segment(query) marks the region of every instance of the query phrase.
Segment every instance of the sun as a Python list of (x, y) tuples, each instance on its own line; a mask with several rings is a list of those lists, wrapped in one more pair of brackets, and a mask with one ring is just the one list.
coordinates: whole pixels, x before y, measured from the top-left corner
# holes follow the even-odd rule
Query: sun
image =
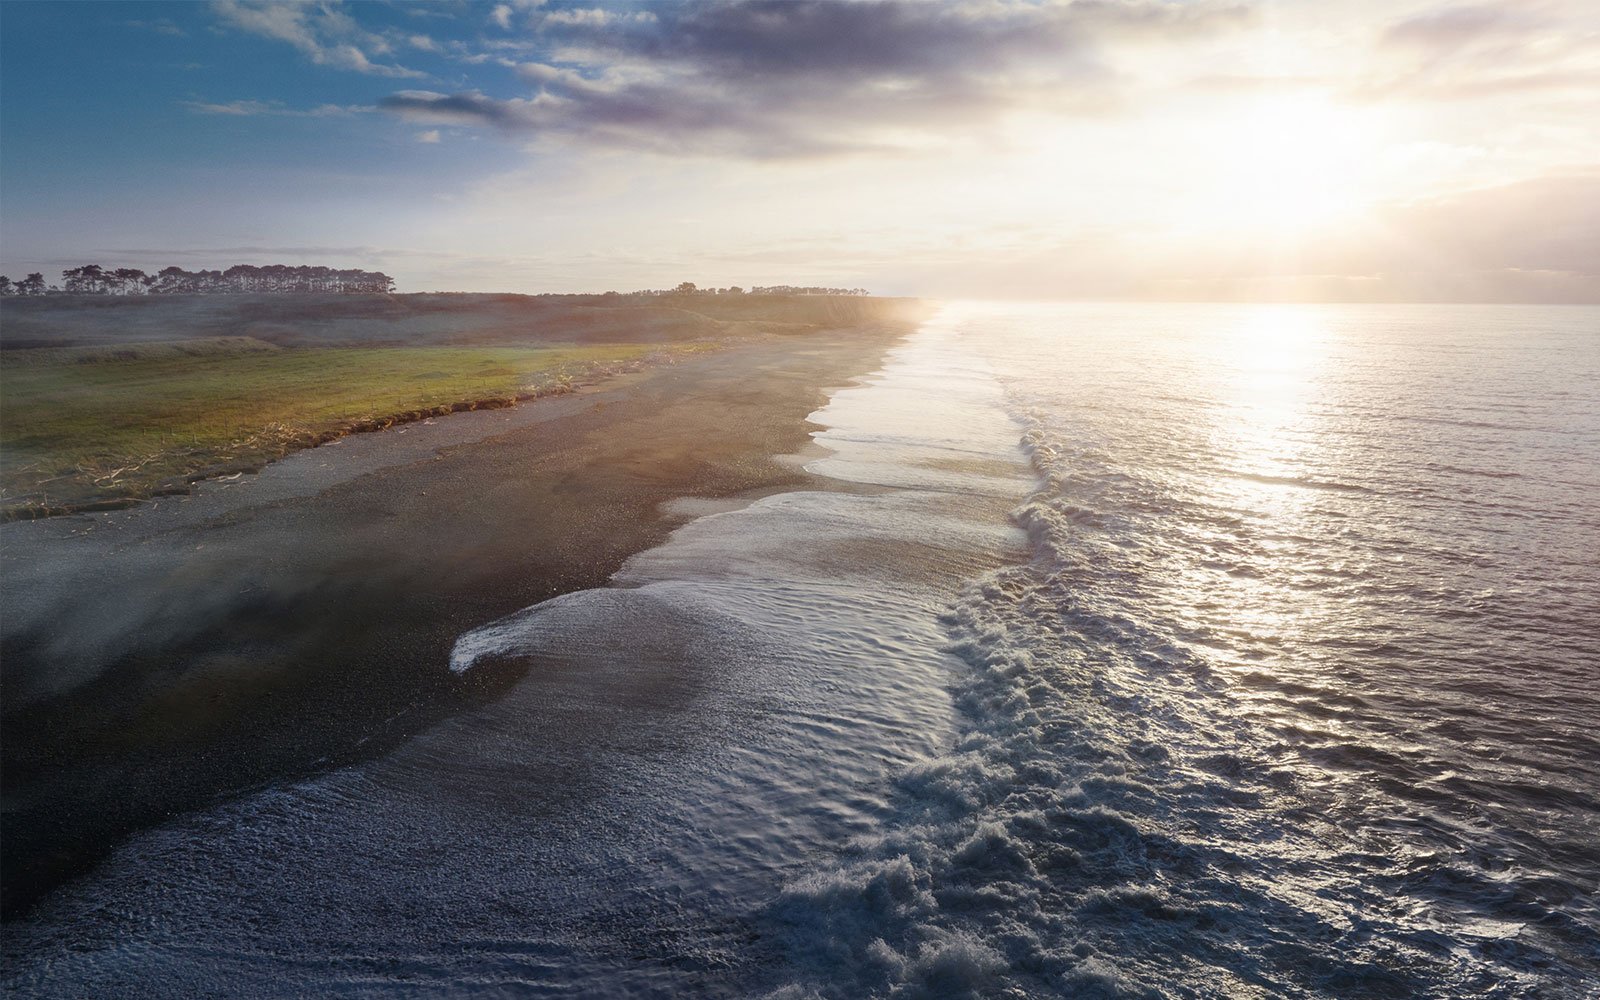
[(1369, 182), (1378, 146), (1375, 124), (1356, 109), (1340, 105), (1324, 97), (1301, 94), (1272, 94), (1247, 98), (1201, 124), (1201, 147), (1195, 151), (1190, 192), (1192, 213), (1207, 223), (1289, 236), (1326, 227), (1358, 216), (1373, 200)]

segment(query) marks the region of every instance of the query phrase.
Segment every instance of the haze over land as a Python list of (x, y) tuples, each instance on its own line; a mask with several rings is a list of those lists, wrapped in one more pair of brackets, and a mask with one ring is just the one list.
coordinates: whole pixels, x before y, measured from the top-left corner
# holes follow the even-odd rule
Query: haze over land
[(402, 290), (581, 291), (700, 284), (864, 284), (877, 292), (945, 296), (1600, 301), (1600, 138), (1591, 121), (1600, 93), (1600, 10), (1582, 0), (1497, 4), (1192, 2), (732, 4), (267, 4), (222, 0), (212, 4), (8, 4), (0, 11), (5, 240), (0, 269), (14, 278), (104, 260), (150, 269), (176, 263), (305, 261), (393, 273)]

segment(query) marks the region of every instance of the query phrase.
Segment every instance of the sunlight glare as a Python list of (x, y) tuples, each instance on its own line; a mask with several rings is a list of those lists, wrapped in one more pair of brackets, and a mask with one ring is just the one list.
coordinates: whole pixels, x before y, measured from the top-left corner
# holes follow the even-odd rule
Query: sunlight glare
[(1209, 221), (1292, 236), (1317, 227), (1347, 220), (1361, 211), (1372, 199), (1363, 189), (1377, 146), (1372, 124), (1356, 111), (1320, 97), (1298, 94), (1275, 94), (1253, 98), (1235, 113), (1208, 123), (1210, 162), (1199, 164), (1194, 209)]
[[(1295, 305), (1250, 306), (1223, 347), (1232, 394), (1215, 442), (1218, 452), (1231, 455), (1238, 468), (1255, 475), (1290, 477), (1297, 475), (1312, 437), (1306, 433), (1307, 405), (1315, 392), (1319, 362), (1325, 347), (1325, 332), (1315, 307)], [(1260, 487), (1244, 484), (1246, 492), (1257, 492)]]

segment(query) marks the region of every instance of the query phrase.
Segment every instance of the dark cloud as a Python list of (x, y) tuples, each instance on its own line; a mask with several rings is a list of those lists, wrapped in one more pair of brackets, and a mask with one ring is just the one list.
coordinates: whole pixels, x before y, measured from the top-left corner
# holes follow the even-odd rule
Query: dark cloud
[(410, 90), (401, 92), (381, 99), (379, 107), (412, 119), (431, 123), (457, 125), (488, 125), (511, 129), (517, 129), (531, 125), (536, 118), (530, 113), (531, 101), (492, 99), (476, 91), (448, 95), (427, 91)]
[(745, 3), (691, 6), (616, 25), (601, 19), (566, 21), (560, 28), (569, 41), (618, 58), (690, 68), (698, 74), (728, 83), (760, 83), (796, 78), (832, 81), (837, 85), (868, 81), (988, 73), (1047, 58), (1080, 59), (1084, 41), (1077, 17), (1065, 16), (1071, 8), (1016, 7), (997, 13), (937, 4), (890, 2), (851, 3), (750, 1)]
[(930, 3), (917, 0), (739, 0), (723, 3), (655, 5), (636, 10), (570, 8), (543, 14), (537, 32), (550, 61), (523, 63), (517, 70), (533, 91), (527, 97), (493, 98), (476, 91), (451, 95), (411, 90), (391, 96), (382, 107), (423, 122), (487, 125), (510, 132), (566, 136), (604, 145), (669, 152), (702, 152), (760, 158), (803, 156), (913, 144), (986, 124), (1009, 109), (1028, 106), (1090, 112), (1116, 104), (1118, 76), (1103, 56), (1103, 44), (1114, 39), (1180, 40), (1225, 29), (1249, 18), (1248, 7), (1212, 0), (1180, 5), (1133, 0), (1080, 0), (1074, 3)]

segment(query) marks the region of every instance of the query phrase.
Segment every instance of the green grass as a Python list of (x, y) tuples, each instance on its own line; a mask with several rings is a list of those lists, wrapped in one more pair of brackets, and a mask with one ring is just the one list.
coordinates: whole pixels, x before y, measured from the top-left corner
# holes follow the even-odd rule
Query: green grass
[(211, 342), (9, 352), (0, 359), (0, 512), (15, 518), (149, 496), (206, 475), (257, 467), (288, 452), (345, 434), (470, 405), (506, 405), (515, 399), (568, 390), (571, 384), (632, 366), (662, 345), (629, 344), (523, 347), (378, 347), (282, 349), (243, 338), (220, 338)]

